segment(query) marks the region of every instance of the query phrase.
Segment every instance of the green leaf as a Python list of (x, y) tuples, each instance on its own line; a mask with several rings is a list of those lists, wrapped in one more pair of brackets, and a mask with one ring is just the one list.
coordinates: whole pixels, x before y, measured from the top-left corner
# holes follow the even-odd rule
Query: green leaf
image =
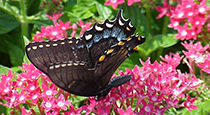
[(4, 113), (4, 115), (8, 115), (10, 109), (9, 108), (2, 105), (0, 105), (0, 113)]
[(27, 15), (29, 15), (30, 16), (39, 12), (41, 0), (27, 0), (28, 4), (27, 2)]
[(20, 23), (16, 20), (16, 18), (8, 14), (2, 10), (0, 8), (0, 34), (4, 34), (9, 32), (18, 26), (19, 26)]
[(142, 57), (137, 53), (134, 53), (122, 63), (118, 69), (119, 70), (125, 71), (124, 70), (126, 69), (124, 68), (133, 69), (135, 65), (140, 65), (139, 59)]
[(146, 42), (141, 45), (141, 48), (142, 46), (145, 50), (146, 48), (146, 54), (144, 55), (148, 55), (152, 52), (160, 48), (165, 48), (175, 45), (178, 41), (179, 40), (174, 38), (175, 34), (169, 34), (167, 35), (157, 35), (152, 38), (146, 38)]
[(22, 65), (23, 58), (24, 54), (24, 50), (23, 52), (22, 48), (18, 47), (17, 45), (13, 44), (10, 42), (6, 42), (6, 43), (8, 47), (8, 51), (10, 56), (11, 62), (14, 66), (18, 66)]
[(6, 67), (7, 66), (0, 65), (0, 75), (5, 74), (7, 74), (10, 68)]
[(112, 18), (115, 16), (111, 17), (112, 15), (111, 16), (112, 11), (108, 8), (101, 4), (97, 3), (96, 2), (96, 7), (99, 14), (102, 20), (103, 18), (103, 20), (106, 19)]

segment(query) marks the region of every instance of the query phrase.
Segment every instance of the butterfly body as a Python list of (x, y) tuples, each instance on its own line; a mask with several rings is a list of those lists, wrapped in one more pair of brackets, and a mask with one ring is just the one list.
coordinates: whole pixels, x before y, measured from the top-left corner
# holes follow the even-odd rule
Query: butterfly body
[(124, 60), (130, 56), (136, 49), (136, 45), (137, 46), (145, 41), (145, 38), (141, 36), (133, 35), (135, 28), (130, 23), (130, 19), (125, 20), (122, 16), (122, 10), (119, 10), (117, 17), (113, 21), (105, 20), (104, 23), (95, 23), (91, 29), (86, 31), (80, 38), (76, 38), (72, 37), (59, 40), (48, 41), (34, 42), (31, 43), (26, 46), (26, 53), (30, 61), (40, 70), (49, 76), (49, 77), (57, 86), (70, 93), (82, 96), (95, 96), (98, 98), (96, 100), (107, 95), (111, 89), (111, 88), (119, 86), (131, 80), (131, 75), (127, 75), (119, 77), (120, 78), (111, 79), (111, 77), (116, 70)]

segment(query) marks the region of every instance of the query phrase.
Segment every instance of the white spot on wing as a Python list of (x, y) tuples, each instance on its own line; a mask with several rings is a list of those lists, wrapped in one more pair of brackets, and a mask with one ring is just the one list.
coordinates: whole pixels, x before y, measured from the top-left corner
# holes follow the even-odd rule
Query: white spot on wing
[(95, 25), (95, 29), (98, 31), (102, 31), (104, 29), (102, 27)]
[(74, 63), (72, 64), (76, 66), (80, 64), (78, 62), (74, 62), (76, 63)]
[(113, 24), (107, 23), (106, 22), (106, 27), (111, 28), (113, 27)]
[(27, 51), (30, 51), (31, 49), (31, 47), (27, 48)]
[(39, 45), (39, 48), (43, 48), (43, 45)]
[(60, 67), (60, 63), (59, 65), (55, 65), (55, 68), (59, 68)]
[(65, 67), (67, 65), (65, 64), (61, 64), (61, 67)]
[(85, 35), (85, 39), (88, 40), (90, 40), (92, 38), (92, 34), (88, 34), (90, 35)]
[(123, 26), (124, 24), (119, 18), (119, 22), (118, 20), (120, 26)]
[(72, 66), (72, 61), (68, 61), (67, 67), (68, 66)]
[(55, 46), (59, 46), (58, 45), (57, 43), (55, 43), (51, 45)]
[(133, 25), (132, 27), (131, 22), (129, 22), (129, 27), (131, 27), (132, 29)]
[(85, 63), (80, 63), (80, 65), (85, 65)]
[(49, 69), (54, 69), (54, 66), (50, 66)]
[(77, 40), (76, 43), (77, 45), (79, 42), (79, 40)]
[(50, 44), (47, 44), (44, 46), (49, 47), (50, 47)]
[(36, 50), (37, 48), (37, 46), (32, 46), (32, 49)]

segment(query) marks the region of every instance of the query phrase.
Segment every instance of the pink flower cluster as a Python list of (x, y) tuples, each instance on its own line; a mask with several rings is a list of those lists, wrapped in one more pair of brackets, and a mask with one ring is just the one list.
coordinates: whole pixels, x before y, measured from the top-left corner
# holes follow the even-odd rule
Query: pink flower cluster
[[(35, 111), (37, 106), (41, 115), (47, 114), (47, 115), (52, 113), (57, 115), (59, 112), (67, 110), (67, 105), (71, 105), (71, 101), (68, 100), (68, 95), (70, 94), (63, 93), (63, 91), (58, 89), (50, 80), (47, 76), (37, 69), (31, 64), (24, 64), (23, 62), (23, 67), (21, 67), (25, 72), (18, 74), (19, 75), (12, 74), (11, 70), (9, 70), (8, 75), (1, 75), (0, 90), (0, 99), (4, 99), (4, 103), (0, 102), (3, 105), (14, 109), (14, 111), (12, 109), (11, 112), (18, 111), (17, 110), (23, 114), (24, 115), (28, 115), (32, 114), (36, 115), (37, 114)], [(26, 110), (21, 104), (25, 103), (29, 105), (30, 110)]]
[[(203, 47), (200, 42), (197, 42), (193, 44), (193, 41), (192, 41), (189, 43), (185, 42), (181, 44), (186, 48), (187, 51), (183, 51), (183, 52), (186, 56), (188, 60), (189, 61), (185, 60), (185, 61), (190, 69), (190, 72), (193, 74), (195, 74), (195, 66), (193, 65), (197, 64), (195, 65), (201, 69), (200, 73), (201, 71), (202, 73), (202, 71), (207, 73), (210, 74), (210, 55), (209, 50), (210, 52), (210, 47), (208, 43), (207, 45)], [(201, 74), (201, 77), (203, 77), (203, 74)]]
[[(75, 109), (75, 106), (69, 100), (71, 96), (67, 93), (60, 89), (51, 82), (47, 76), (38, 70), (31, 64), (23, 64), (22, 68), (24, 72), (17, 75), (12, 74), (11, 69), (8, 73), (8, 75), (1, 75), (0, 90), (0, 99), (4, 99), (6, 103), (0, 102), (0, 104), (16, 109), (20, 111), (25, 115), (36, 114), (35, 109), (37, 106), (41, 115), (46, 114), (57, 115), (63, 112), (67, 115), (68, 114), (78, 114), (82, 112), (82, 111), (86, 111), (86, 114), (92, 113), (99, 114), (106, 114), (110, 113), (112, 108), (114, 113), (123, 114), (162, 114), (168, 109), (174, 107), (187, 107), (191, 112), (191, 109), (198, 109), (193, 103), (196, 98), (190, 98), (186, 93), (187, 91), (192, 90), (196, 90), (201, 83), (201, 81), (194, 76), (185, 73), (181, 73), (181, 71), (176, 69), (180, 62), (183, 57), (178, 54), (171, 54), (164, 57), (160, 57), (166, 62), (162, 62), (158, 63), (156, 60), (152, 65), (149, 58), (146, 62), (141, 61), (143, 67), (135, 66), (133, 70), (127, 68), (125, 73), (121, 71), (118, 75), (126, 75), (130, 74), (133, 76), (130, 82), (129, 82), (124, 85), (112, 89), (110, 93), (103, 99), (97, 102), (91, 97), (85, 101), (87, 104)], [(22, 103), (26, 103), (30, 106), (30, 110), (26, 110), (22, 105)], [(179, 103), (185, 96), (187, 96), (187, 100)]]
[[(110, 113), (112, 107), (114, 112), (122, 115), (129, 114), (129, 115), (144, 114), (150, 115), (151, 114), (158, 114), (162, 115), (167, 109), (174, 107), (187, 107), (191, 112), (191, 109), (198, 109), (193, 103), (196, 98), (190, 98), (189, 95), (186, 95), (186, 92), (190, 90), (196, 90), (201, 83), (201, 81), (194, 76), (185, 73), (181, 73), (181, 71), (176, 69), (180, 62), (183, 57), (178, 54), (171, 54), (164, 57), (160, 57), (166, 62), (162, 62), (158, 63), (156, 60), (152, 65), (149, 58), (146, 62), (141, 61), (143, 67), (135, 66), (133, 70), (127, 69), (125, 73), (121, 72), (120, 71), (119, 75), (125, 75), (130, 74), (133, 76), (130, 82), (129, 82), (124, 85), (120, 86), (117, 88), (112, 89), (108, 96), (105, 99), (98, 102), (91, 98), (88, 100), (90, 104), (87, 103), (85, 110), (89, 113), (93, 112), (97, 114), (106, 114)], [(177, 103), (186, 96), (187, 96), (187, 100), (181, 103)], [(133, 110), (130, 108), (134, 108)], [(107, 109), (100, 109), (105, 108)]]
[(78, 22), (76, 26), (76, 24), (73, 24), (71, 27), (70, 24), (71, 22), (69, 21), (65, 23), (63, 23), (60, 19), (57, 23), (58, 18), (59, 18), (64, 14), (62, 13), (53, 13), (53, 16), (47, 15), (49, 19), (50, 18), (53, 21), (54, 25), (53, 27), (53, 25), (45, 27), (42, 26), (41, 28), (41, 32), (37, 32), (35, 36), (34, 34), (34, 41), (43, 41), (44, 39), (53, 40), (60, 39), (68, 37), (67, 33), (66, 31), (70, 29), (72, 29), (71, 37), (75, 37), (75, 36), (77, 32), (77, 25), (79, 25), (81, 28), (80, 35), (78, 36), (81, 36), (83, 32), (91, 27), (91, 23), (85, 23), (85, 24), (81, 21)]
[[(208, 16), (210, 12), (209, 13), (210, 7), (206, 5), (206, 0), (197, 0), (200, 2), (197, 2), (193, 0), (171, 0), (173, 1), (177, 1), (177, 6), (175, 7), (169, 4), (168, 4), (167, 0), (165, 0), (163, 6), (163, 7), (158, 6), (156, 9), (160, 13), (157, 18), (160, 18), (165, 15), (170, 17), (170, 19), (171, 23), (168, 26), (178, 31), (178, 33), (176, 36), (176, 38), (183, 40), (195, 39), (194, 40), (198, 39), (198, 33), (199, 35), (202, 31), (206, 31), (204, 27), (209, 26), (210, 24), (210, 22), (207, 20), (210, 20), (210, 16)], [(206, 36), (206, 39), (210, 39), (208, 36), (204, 35), (202, 35), (202, 37)], [(209, 29), (208, 32), (210, 32)]]
[[(112, 6), (115, 10), (117, 8), (119, 4), (122, 4), (126, 1), (122, 0), (107, 0), (104, 5), (106, 6), (111, 5), (112, 5)], [(131, 6), (134, 2), (139, 2), (142, 0), (128, 0), (127, 4), (129, 5), (127, 6)]]

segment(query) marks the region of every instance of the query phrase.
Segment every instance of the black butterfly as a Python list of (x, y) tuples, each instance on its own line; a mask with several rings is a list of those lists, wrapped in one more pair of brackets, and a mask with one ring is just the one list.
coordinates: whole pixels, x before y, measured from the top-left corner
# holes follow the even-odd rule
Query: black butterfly
[(26, 53), (30, 61), (40, 70), (49, 76), (49, 77), (57, 86), (70, 93), (82, 96), (95, 96), (95, 99), (98, 100), (102, 97), (104, 97), (110, 92), (111, 88), (119, 86), (131, 80), (131, 75), (126, 75), (111, 79), (111, 77), (116, 70), (126, 58), (127, 58), (136, 50), (137, 46), (145, 41), (144, 37), (133, 34), (136, 28), (131, 25), (130, 19), (124, 19), (122, 16), (122, 10), (119, 11), (115, 19), (111, 21), (107, 19), (102, 23), (95, 23), (92, 28), (84, 32), (81, 38), (76, 38), (72, 37), (59, 40), (46, 41), (36, 42), (29, 43), (26, 47)]

